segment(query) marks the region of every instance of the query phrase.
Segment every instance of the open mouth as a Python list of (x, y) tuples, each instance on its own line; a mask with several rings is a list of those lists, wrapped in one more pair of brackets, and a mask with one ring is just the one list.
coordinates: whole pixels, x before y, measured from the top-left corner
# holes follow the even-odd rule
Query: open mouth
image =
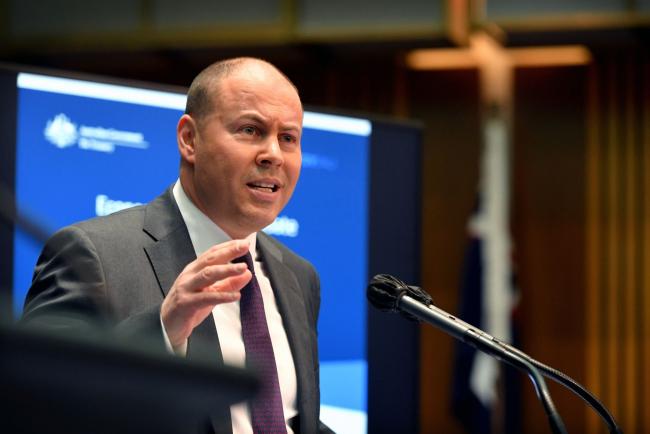
[(273, 183), (257, 182), (252, 182), (247, 184), (249, 187), (258, 190), (268, 192), (274, 192), (278, 191), (279, 187), (278, 185)]

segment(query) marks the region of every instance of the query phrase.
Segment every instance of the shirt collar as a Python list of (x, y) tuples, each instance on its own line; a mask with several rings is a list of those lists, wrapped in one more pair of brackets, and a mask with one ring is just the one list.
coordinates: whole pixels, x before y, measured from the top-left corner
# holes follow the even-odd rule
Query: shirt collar
[[(231, 240), (230, 236), (199, 209), (196, 206), (187, 195), (184, 190), (179, 179), (174, 186), (172, 192), (189, 233), (193, 247), (197, 256), (208, 250), (211, 246)], [(253, 232), (245, 238), (249, 241), (249, 250), (253, 258), (256, 259), (256, 247), (257, 233)]]

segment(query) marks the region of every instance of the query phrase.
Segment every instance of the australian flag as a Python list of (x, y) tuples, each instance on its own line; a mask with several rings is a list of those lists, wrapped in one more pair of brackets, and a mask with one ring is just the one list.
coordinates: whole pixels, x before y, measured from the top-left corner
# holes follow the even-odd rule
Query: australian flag
[[(509, 225), (509, 182), (507, 138), (507, 127), (502, 120), (496, 118), (486, 121), (485, 144), (481, 165), (481, 177), (477, 204), (468, 224), (469, 238), (462, 273), (458, 316), (467, 322), (506, 342), (516, 344), (516, 330), (513, 319), (518, 294), (516, 290)], [(519, 375), (514, 369), (506, 368), (495, 359), (459, 341), (456, 347), (452, 397), (452, 411), (470, 434), (520, 433)]]

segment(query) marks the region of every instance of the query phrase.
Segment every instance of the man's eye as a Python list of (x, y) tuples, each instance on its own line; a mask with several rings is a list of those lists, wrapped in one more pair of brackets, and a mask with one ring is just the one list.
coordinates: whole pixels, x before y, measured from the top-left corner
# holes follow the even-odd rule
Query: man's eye
[(281, 139), (283, 142), (290, 143), (294, 143), (296, 140), (294, 136), (287, 134), (283, 135), (281, 135)]
[(255, 127), (251, 126), (246, 126), (242, 128), (241, 127), (241, 131), (245, 134), (250, 135), (255, 135), (257, 131), (257, 130)]

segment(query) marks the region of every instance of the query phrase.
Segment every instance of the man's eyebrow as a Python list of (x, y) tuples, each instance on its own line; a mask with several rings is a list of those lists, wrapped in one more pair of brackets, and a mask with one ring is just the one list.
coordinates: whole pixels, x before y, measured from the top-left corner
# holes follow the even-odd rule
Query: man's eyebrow
[(302, 133), (302, 129), (300, 125), (291, 123), (289, 124), (283, 124), (282, 127), (282, 131), (290, 131), (298, 133)]
[(260, 115), (255, 113), (244, 113), (239, 116), (238, 117), (239, 120), (251, 120), (258, 123), (266, 123), (266, 119)]
[[(261, 124), (265, 124), (269, 121), (266, 118), (259, 114), (255, 113), (243, 113), (236, 119), (241, 120), (250, 120), (257, 123)], [(302, 130), (302, 125), (298, 123), (288, 122), (290, 123), (281, 123), (281, 131), (294, 131), (300, 133)]]

